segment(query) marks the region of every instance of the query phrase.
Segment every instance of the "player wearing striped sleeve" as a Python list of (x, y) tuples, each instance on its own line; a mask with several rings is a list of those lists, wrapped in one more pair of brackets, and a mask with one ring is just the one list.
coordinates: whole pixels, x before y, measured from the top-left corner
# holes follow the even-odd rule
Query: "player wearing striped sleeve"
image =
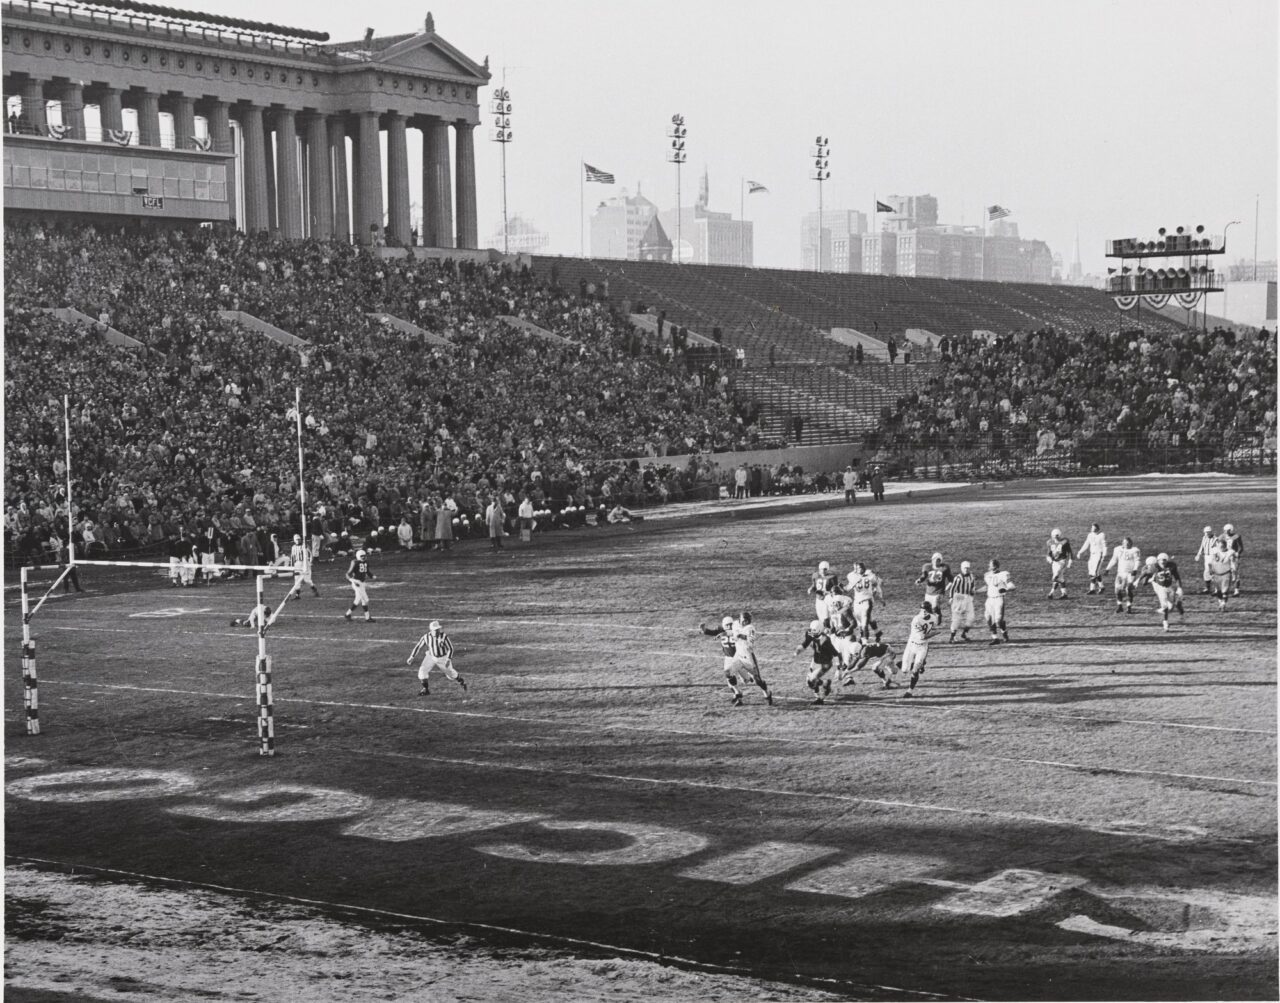
[(829, 563), (824, 560), (819, 563), (817, 571), (813, 573), (811, 583), (807, 590), (807, 594), (814, 596), (815, 606), (815, 617), (820, 620), (826, 617), (825, 606), (828, 595), (840, 592), (838, 576), (833, 572)]
[(883, 607), (884, 602), (881, 579), (861, 561), (855, 563), (847, 578), (847, 591), (852, 595), (854, 620), (863, 643), (869, 640), (872, 630), (877, 627), (873, 617), (874, 601), (878, 599)]
[(1087, 594), (1092, 594), (1096, 591), (1099, 595), (1103, 593), (1102, 574), (1102, 566), (1106, 557), (1107, 543), (1106, 538), (1098, 523), (1093, 523), (1082, 547), (1075, 557), (1082, 558), (1087, 552), (1089, 556), (1088, 567), (1090, 577)]
[(320, 595), (312, 579), (311, 566), (311, 556), (308, 548), (303, 542), (301, 535), (294, 534), (290, 555), (294, 578), (290, 592), (286, 595), (286, 600), (300, 598), (303, 584), (309, 585), (314, 596)]
[(1060, 529), (1052, 529), (1050, 538), (1047, 543), (1045, 561), (1051, 565), (1051, 585), (1048, 598), (1053, 599), (1057, 590), (1061, 589), (1061, 598), (1068, 598), (1065, 572), (1073, 564), (1073, 551), (1069, 540), (1064, 537)]
[(1162, 618), (1163, 630), (1167, 632), (1169, 628), (1168, 613), (1176, 607), (1180, 615), (1185, 615), (1183, 604), (1183, 591), (1179, 572), (1176, 563), (1164, 552), (1155, 557), (1147, 557), (1144, 567), (1137, 580), (1137, 584), (1150, 582), (1157, 599)]
[(366, 581), (377, 577), (370, 571), (366, 550), (360, 549), (355, 554), (346, 573), (346, 578), (353, 589), (353, 601), (344, 615), (347, 620), (352, 620), (352, 614), (358, 606), (362, 607), (364, 612), (364, 618), (366, 622), (376, 622), (369, 614), (369, 600), (365, 585)]
[(438, 620), (432, 620), (428, 632), (422, 635), (405, 663), (411, 664), (420, 649), (426, 649), (417, 673), (420, 683), (419, 696), (429, 695), (429, 675), (437, 667), (450, 679), (458, 683), (465, 693), (467, 684), (461, 675), (457, 672), (452, 663), (454, 647)]
[(1242, 537), (1235, 529), (1232, 524), (1224, 524), (1222, 536), (1226, 541), (1235, 558), (1235, 564), (1232, 574), (1232, 596), (1240, 596), (1240, 565), (1244, 549)]
[(733, 706), (742, 706), (744, 696), (737, 686), (740, 677), (749, 677), (764, 692), (767, 702), (772, 706), (773, 698), (769, 686), (762, 678), (758, 665), (748, 642), (754, 641), (754, 627), (746, 638), (739, 638), (739, 625), (731, 616), (724, 616), (719, 628), (709, 628), (703, 623), (698, 624), (700, 631), (706, 636), (714, 637), (720, 644), (724, 660), (724, 670), (727, 682), (734, 695), (731, 702)]
[(915, 584), (925, 584), (924, 602), (929, 604), (934, 613), (939, 624), (942, 618), (941, 605), (943, 595), (953, 576), (949, 566), (944, 563), (942, 553), (934, 552), (929, 563), (924, 566)]
[(962, 641), (970, 641), (968, 634), (974, 623), (975, 613), (973, 597), (977, 587), (976, 577), (971, 573), (971, 563), (966, 560), (960, 563), (960, 574), (954, 577), (947, 587), (947, 595), (950, 601), (951, 612), (950, 643), (955, 643), (958, 631)]
[(993, 558), (989, 563), (989, 568), (984, 577), (986, 588), (985, 619), (991, 635), (990, 644), (995, 645), (1000, 639), (997, 635), (997, 630), (1005, 642), (1009, 641), (1005, 616), (1005, 596), (1016, 588), (1007, 571), (1000, 571), (1000, 562)]
[(810, 648), (812, 652), (812, 665), (806, 677), (806, 684), (815, 694), (814, 703), (820, 705), (831, 692), (831, 681), (825, 677), (830, 670), (838, 654), (821, 620), (812, 620), (794, 652), (798, 657), (804, 649)]
[(1136, 578), (1142, 566), (1142, 558), (1140, 549), (1134, 546), (1131, 538), (1126, 535), (1114, 549), (1105, 570), (1117, 569), (1114, 587), (1117, 604), (1116, 613), (1124, 611), (1132, 613), (1132, 605), (1136, 589)]
[(934, 606), (926, 601), (911, 622), (909, 630), (909, 637), (903, 653), (901, 668), (909, 677), (908, 689), (901, 695), (905, 697), (912, 697), (919, 678), (923, 674), (927, 657), (929, 637), (938, 629), (935, 620), (937, 614)]
[(1226, 539), (1220, 537), (1215, 540), (1205, 563), (1209, 579), (1205, 586), (1212, 586), (1212, 594), (1217, 598), (1220, 610), (1225, 610), (1233, 576), (1235, 572), (1236, 559)]

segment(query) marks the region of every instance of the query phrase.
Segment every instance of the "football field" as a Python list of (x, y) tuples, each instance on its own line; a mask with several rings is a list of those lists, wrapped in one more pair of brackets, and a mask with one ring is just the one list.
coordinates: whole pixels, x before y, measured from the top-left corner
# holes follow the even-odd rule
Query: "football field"
[[(14, 1000), (240, 998), (289, 972), (300, 999), (556, 997), (617, 998), (765, 995), (793, 999), (1276, 999), (1276, 486), (1273, 478), (1148, 477), (975, 486), (795, 511), (759, 511), (556, 533), (492, 556), (486, 539), (441, 554), (373, 555), (372, 624), (345, 621), (344, 562), (316, 568), (321, 595), (290, 603), (270, 632), (277, 755), (257, 755), (253, 632), (228, 625), (254, 603), (250, 581), (174, 590), (157, 577), (86, 568), (87, 596), (51, 599), (36, 618), (42, 735), (25, 736), (16, 591), (5, 590), (7, 994)], [(934, 550), (981, 573), (995, 556), (1019, 586), (1007, 605), (1010, 643), (991, 646), (980, 622), (965, 645), (935, 635), (916, 700), (864, 673), (820, 707), (803, 683), (809, 657), (792, 655), (814, 608), (804, 589), (820, 559), (842, 575), (862, 559), (885, 580), (879, 623), (898, 653), (922, 594), (914, 580)], [(1129, 534), (1145, 554), (1172, 553), (1183, 573), (1187, 612), (1163, 632), (1150, 586), (1119, 615), (1110, 592), (1086, 597), (1084, 561), (1070, 569), (1071, 598), (1049, 601), (1045, 541), (1056, 526), (1078, 547), (1095, 520), (1113, 545)], [(742, 707), (731, 707), (717, 644), (697, 628), (749, 609), (760, 632), (758, 655), (776, 705), (751, 688)], [(1229, 522), (1244, 535), (1243, 593), (1220, 613), (1192, 560), (1203, 526)], [(406, 658), (432, 618), (444, 622), (468, 690), (436, 674), (425, 697)], [(461, 955), (508, 970), (511, 983), (468, 981), (461, 959), (424, 988), (431, 960)], [(269, 586), (273, 606), (288, 585)]]

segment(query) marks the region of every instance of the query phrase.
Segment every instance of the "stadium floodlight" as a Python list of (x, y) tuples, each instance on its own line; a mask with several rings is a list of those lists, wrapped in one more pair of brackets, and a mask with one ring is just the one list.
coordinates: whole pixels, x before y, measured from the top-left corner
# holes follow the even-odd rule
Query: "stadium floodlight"
[[(1225, 253), (1227, 244), (1227, 236), (1230, 226), (1239, 224), (1242, 222), (1238, 220), (1231, 220), (1225, 226), (1223, 232), (1223, 240), (1222, 249)], [(1197, 232), (1203, 232), (1203, 226), (1199, 226)]]
[(494, 116), (494, 129), (491, 135), (491, 140), (501, 145), (501, 163), (503, 206), (503, 234), (504, 254), (509, 252), (509, 235), (507, 189), (506, 146), (513, 141), (511, 122), (512, 105), (510, 92), (504, 85), (493, 92), (489, 110)]
[(818, 217), (816, 258), (817, 271), (821, 272), (823, 268), (823, 183), (831, 177), (829, 156), (830, 152), (829, 138), (821, 135), (816, 136), (813, 147), (807, 153), (813, 162), (809, 175), (810, 179), (818, 182)]
[(683, 114), (678, 113), (671, 115), (671, 125), (667, 131), (667, 136), (671, 141), (666, 160), (675, 165), (677, 177), (676, 240), (673, 252), (673, 261), (679, 264), (682, 243), (681, 220), (682, 213), (681, 168), (687, 160), (687, 129)]

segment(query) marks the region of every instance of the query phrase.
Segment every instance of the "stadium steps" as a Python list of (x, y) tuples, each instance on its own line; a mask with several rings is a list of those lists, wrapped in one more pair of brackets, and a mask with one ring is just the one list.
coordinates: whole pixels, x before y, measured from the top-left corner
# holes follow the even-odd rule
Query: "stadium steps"
[[(629, 317), (632, 323), (641, 330), (657, 338), (658, 334), (658, 319), (655, 315), (647, 313), (631, 313)], [(691, 329), (687, 329), (688, 340), (690, 345), (700, 345), (706, 347), (716, 347), (715, 342), (710, 338)], [(671, 324), (667, 324), (667, 332), (669, 336)]]
[(865, 359), (884, 362), (889, 362), (888, 349), (886, 343), (870, 336), (857, 329), (845, 327), (832, 327), (826, 337), (830, 340), (847, 348), (862, 344)]
[[(91, 331), (100, 326), (101, 322), (72, 307), (44, 308), (43, 312), (53, 316), (66, 325), (74, 328), (87, 329)], [(105, 327), (104, 338), (109, 344), (133, 350), (145, 350), (145, 344), (108, 325)]]
[(429, 332), (415, 324), (391, 314), (380, 312), (368, 312), (367, 316), (394, 328), (399, 331), (419, 337), (426, 343), (439, 346), (452, 347), (452, 342), (444, 336)]
[(248, 330), (254, 331), (278, 343), (302, 353), (309, 351), (312, 347), (311, 343), (297, 336), (244, 311), (230, 310), (218, 310), (218, 316), (225, 321), (238, 324)]
[(563, 345), (575, 345), (578, 343), (553, 333), (525, 319), (511, 315), (500, 315), (496, 318), (515, 331), (544, 340)]

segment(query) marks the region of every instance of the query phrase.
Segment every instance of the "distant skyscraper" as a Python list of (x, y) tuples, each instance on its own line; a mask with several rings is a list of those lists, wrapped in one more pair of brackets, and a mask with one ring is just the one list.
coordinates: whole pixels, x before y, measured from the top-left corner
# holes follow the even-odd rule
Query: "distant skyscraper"
[[(832, 209), (821, 213), (822, 235), (822, 258), (824, 270), (839, 272), (859, 272), (863, 270), (863, 259), (861, 235), (867, 232), (867, 214), (852, 210)], [(804, 215), (801, 221), (802, 268), (816, 270), (818, 261), (818, 239), (819, 213), (812, 212)]]
[(650, 222), (657, 214), (657, 207), (640, 193), (638, 188), (636, 196), (630, 197), (624, 189), (621, 195), (601, 202), (591, 216), (590, 251), (592, 257), (638, 260), (641, 244), (649, 227)]
[[(535, 227), (533, 223), (516, 214), (509, 218), (507, 230), (507, 243), (510, 253), (538, 253), (545, 249), (549, 241), (548, 235)], [(490, 238), (487, 246), (501, 250), (504, 245), (504, 237), (502, 225), (498, 224)]]

